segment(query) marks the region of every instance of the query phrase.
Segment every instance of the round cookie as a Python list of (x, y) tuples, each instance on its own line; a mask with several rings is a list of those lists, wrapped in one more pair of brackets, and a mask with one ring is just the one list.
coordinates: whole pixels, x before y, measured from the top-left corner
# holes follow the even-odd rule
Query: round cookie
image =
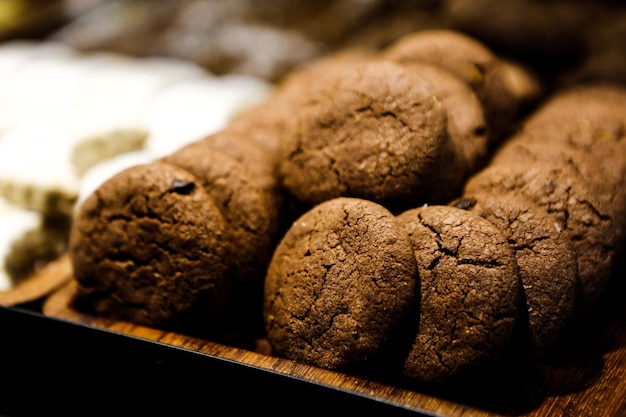
[(343, 197), (329, 200), (314, 207), (298, 218), (288, 230), (275, 250), (266, 278), (264, 297), (264, 313), (268, 340), (278, 356), (330, 369), (362, 366), (372, 359), (384, 349), (401, 322), (414, 305), (417, 285), (417, 267), (411, 243), (406, 232), (388, 210), (379, 204), (366, 200)]
[(481, 193), (464, 196), (452, 204), (456, 207), (462, 208), (476, 214), (492, 223), (501, 231), (514, 252), (523, 289), (527, 318), (523, 330), (523, 340), (528, 346), (521, 346), (520, 352), (535, 357), (541, 357), (549, 350), (571, 321), (574, 314), (579, 287), (577, 263), (575, 251), (569, 235), (559, 227), (554, 218), (546, 211), (523, 197), (510, 194)]
[(117, 174), (103, 184), (83, 202), (75, 216), (70, 233), (69, 251), (77, 287), (76, 308), (100, 315), (133, 322), (142, 325), (179, 331), (205, 331), (224, 305), (233, 283), (230, 275), (232, 253), (227, 224), (220, 211), (197, 178), (182, 168), (161, 162), (154, 163), (134, 166)]
[(442, 67), (458, 77), (475, 91), (483, 106), (490, 133), (489, 139), (491, 144), (498, 142), (511, 131), (512, 123), (522, 108), (537, 97), (541, 89), (534, 76), (524, 69), (500, 59), (482, 42), (464, 33), (450, 29), (431, 29), (414, 32), (401, 37), (381, 52), (382, 58), (405, 64), (423, 62)]
[(244, 285), (262, 280), (273, 249), (271, 214), (271, 203), (267, 195), (241, 163), (216, 150), (198, 146), (189, 145), (163, 158), (162, 161), (181, 167), (199, 179), (216, 205), (220, 210), (229, 228), (234, 248), (233, 258), (235, 263), (237, 281)]
[(281, 227), (284, 202), (283, 193), (279, 186), (277, 175), (277, 164), (276, 155), (270, 152), (252, 139), (251, 132), (226, 128), (209, 135), (187, 146), (195, 149), (199, 154), (210, 150), (216, 150), (241, 163), (253, 177), (270, 200), (271, 210), (271, 223), (274, 229), (272, 233), (276, 235)]
[(489, 150), (487, 128), (482, 106), (474, 91), (462, 81), (450, 72), (438, 66), (419, 62), (406, 65), (408, 69), (433, 87), (435, 95), (442, 103), (446, 111), (448, 119), (448, 130), (450, 146), (445, 151), (433, 174), (438, 180), (433, 182), (426, 201), (430, 204), (435, 204), (447, 202), (451, 199), (458, 196), (463, 184), (468, 176), (484, 165)]
[(577, 148), (571, 143), (557, 139), (553, 140), (548, 136), (529, 135), (522, 132), (506, 142), (493, 156), (490, 165), (501, 165), (547, 163), (555, 165), (566, 164), (578, 173), (588, 188), (594, 190), (597, 198), (604, 199), (611, 208), (611, 215), (615, 218), (616, 224), (626, 224), (626, 191), (623, 186), (626, 177), (625, 164), (619, 162), (619, 158), (601, 158), (597, 155)]
[(558, 141), (567, 143), (577, 149), (597, 156), (604, 161), (614, 164), (622, 176), (625, 169), (626, 161), (626, 115), (623, 110), (626, 106), (626, 87), (610, 84), (597, 83), (570, 87), (560, 90), (549, 98), (537, 109), (525, 119), (522, 132), (525, 137), (540, 141), (546, 138), (554, 142)]
[(485, 371), (501, 357), (513, 336), (521, 302), (521, 289), (514, 252), (499, 229), (493, 224), (478, 215), (456, 207), (432, 205), (411, 209), (398, 215), (398, 220), (408, 232), (413, 246), (421, 282), (419, 324), (414, 341), (405, 361), (403, 373), (409, 380), (420, 383), (448, 384)]
[(399, 206), (413, 206), (422, 202), (436, 164), (447, 141), (447, 121), (445, 109), (434, 93), (433, 88), (401, 65), (386, 61), (367, 61), (337, 68), (319, 81), (306, 97), (300, 99), (300, 106), (288, 123), (281, 144), (279, 164), (279, 177), (287, 192), (307, 208), (332, 198), (341, 197), (364, 198), (384, 205), (393, 210)]
[(612, 207), (591, 188), (570, 165), (563, 164), (558, 165), (545, 163), (520, 164), (509, 165), (490, 165), (470, 178), (466, 184), (464, 195), (486, 192), (495, 193), (506, 193), (523, 196), (535, 203), (553, 215), (560, 228), (568, 233), (572, 240), (576, 253), (581, 290), (580, 302), (583, 311), (590, 311), (602, 293), (611, 276), (616, 260), (617, 248), (623, 226), (612, 215)]

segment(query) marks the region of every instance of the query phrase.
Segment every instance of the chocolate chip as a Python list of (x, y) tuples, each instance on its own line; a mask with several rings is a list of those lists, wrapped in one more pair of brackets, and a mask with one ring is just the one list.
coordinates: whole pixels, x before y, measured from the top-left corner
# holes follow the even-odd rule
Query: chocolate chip
[(171, 188), (170, 191), (181, 195), (189, 195), (195, 188), (195, 183), (178, 180), (174, 180)]

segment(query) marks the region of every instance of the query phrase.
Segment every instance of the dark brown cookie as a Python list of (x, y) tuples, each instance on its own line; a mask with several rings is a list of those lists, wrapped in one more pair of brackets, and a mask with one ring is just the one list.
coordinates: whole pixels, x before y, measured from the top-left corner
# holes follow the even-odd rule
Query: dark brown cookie
[(499, 193), (509, 193), (526, 197), (553, 215), (559, 227), (570, 235), (576, 252), (579, 276), (581, 284), (581, 306), (583, 311), (591, 310), (603, 291), (610, 278), (615, 262), (622, 226), (612, 216), (611, 206), (593, 190), (588, 188), (587, 184), (571, 166), (564, 164), (532, 163), (534, 164), (491, 165), (471, 177), (466, 184), (464, 194), (469, 195), (482, 192)]
[(478, 215), (456, 207), (432, 205), (411, 209), (398, 215), (398, 219), (408, 232), (415, 252), (421, 284), (421, 293), (419, 327), (404, 366), (404, 375), (411, 380), (422, 383), (449, 383), (486, 370), (501, 357), (513, 336), (519, 313), (521, 290), (514, 253), (501, 232), (496, 226)]
[(579, 286), (576, 254), (570, 237), (557, 223), (553, 216), (536, 204), (520, 196), (509, 194), (482, 193), (465, 196), (453, 203), (457, 207), (463, 208), (484, 218), (494, 224), (502, 233), (514, 251), (527, 309), (527, 317), (522, 329), (523, 333), (523, 341), (528, 345), (519, 347), (520, 352), (536, 357), (541, 357), (549, 350), (571, 321), (574, 315)]
[(626, 115), (623, 110), (626, 106), (626, 88), (617, 85), (597, 83), (587, 85), (575, 86), (560, 90), (548, 99), (533, 113), (525, 119), (522, 132), (527, 137), (535, 136), (537, 141), (547, 137), (550, 141), (558, 141), (565, 142), (576, 148), (599, 157), (607, 163), (619, 164), (622, 172), (626, 163)]
[(269, 267), (265, 285), (265, 303), (264, 312), (268, 339), (277, 355), (298, 361), (332, 369), (362, 365), (383, 350), (402, 319), (413, 306), (417, 284), (417, 267), (408, 235), (389, 211), (379, 204), (366, 200), (351, 198), (337, 198), (319, 204), (297, 219), (277, 247)]
[(611, 209), (611, 215), (615, 220), (616, 224), (626, 224), (626, 190), (623, 186), (626, 176), (625, 165), (614, 157), (602, 158), (594, 153), (587, 152), (566, 141), (551, 138), (545, 135), (530, 135), (522, 132), (505, 143), (493, 156), (490, 165), (530, 164), (545, 163), (555, 165), (565, 164), (575, 170), (586, 184), (587, 188), (594, 191), (597, 198), (605, 200)]
[(304, 205), (309, 207), (334, 197), (352, 197), (368, 199), (389, 207), (401, 205), (413, 206), (422, 200), (431, 179), (431, 174), (447, 140), (446, 111), (435, 95), (432, 86), (425, 83), (401, 65), (386, 61), (375, 61), (343, 66), (320, 80), (300, 102), (285, 130), (281, 146), (279, 165), (279, 177), (286, 190)]
[(199, 153), (205, 152), (203, 149), (216, 150), (224, 154), (242, 164), (260, 186), (264, 190), (271, 202), (271, 220), (275, 230), (274, 234), (278, 233), (282, 219), (284, 200), (282, 190), (280, 189), (276, 172), (277, 168), (277, 156), (252, 139), (252, 133), (248, 131), (225, 128), (186, 146), (194, 148)]
[(433, 174), (432, 186), (426, 201), (430, 204), (438, 204), (447, 202), (458, 195), (467, 177), (483, 166), (486, 161), (489, 150), (487, 127), (482, 105), (474, 91), (466, 84), (452, 73), (441, 67), (420, 62), (407, 64), (407, 68), (426, 83), (431, 85), (437, 98), (442, 102), (448, 117), (448, 130), (450, 141), (450, 145), (445, 151)]
[(268, 196), (243, 165), (230, 157), (216, 150), (189, 145), (163, 158), (163, 161), (183, 168), (199, 179), (216, 205), (220, 210), (229, 228), (234, 248), (233, 258), (236, 266), (237, 281), (244, 284), (260, 280), (264, 277), (266, 268), (273, 249), (271, 215), (272, 206)]
[(490, 130), (490, 143), (498, 142), (510, 132), (514, 120), (522, 109), (539, 95), (540, 87), (533, 74), (521, 67), (501, 59), (481, 41), (465, 33), (449, 29), (432, 29), (410, 33), (400, 38), (381, 52), (383, 58), (402, 63), (423, 62), (439, 66), (449, 71), (458, 77), (475, 91), (482, 104)]
[(76, 307), (96, 314), (134, 322), (138, 324), (181, 331), (194, 331), (204, 327), (221, 311), (231, 288), (232, 280), (228, 275), (232, 256), (228, 224), (198, 178), (181, 168), (160, 161), (149, 164), (135, 166), (119, 173), (104, 183), (80, 206), (73, 223), (70, 236), (70, 254), (77, 287)]

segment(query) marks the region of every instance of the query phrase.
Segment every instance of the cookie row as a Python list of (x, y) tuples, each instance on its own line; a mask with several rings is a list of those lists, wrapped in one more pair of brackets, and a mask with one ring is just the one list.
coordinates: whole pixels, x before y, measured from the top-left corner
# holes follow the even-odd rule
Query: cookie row
[[(533, 77), (520, 67), (499, 58), (475, 40), (455, 31), (429, 31), (413, 35), (379, 53), (352, 51), (326, 58), (291, 74), (263, 104), (241, 114), (226, 127), (152, 163), (131, 167), (106, 182), (87, 198), (74, 218), (70, 248), (77, 286), (76, 306), (89, 312), (160, 328), (206, 334), (236, 324), (253, 327), (259, 319), (276, 354), (325, 367), (353, 366), (405, 346), (404, 374), (414, 380), (450, 379), (492, 361), (507, 348), (519, 325), (525, 294), (542, 294), (560, 286), (539, 289), (545, 280), (538, 275), (535, 282), (520, 279), (521, 250), (531, 248), (578, 270), (584, 257), (569, 250), (562, 233), (568, 225), (551, 220), (551, 208), (509, 200), (487, 200), (466, 194), (456, 207), (447, 203), (461, 195), (467, 179), (487, 164), (490, 153), (500, 145), (529, 101), (541, 92)], [(497, 225), (469, 209), (491, 209), (492, 205), (510, 210)], [(519, 229), (520, 248), (513, 248), (502, 229), (521, 220), (527, 229)], [(551, 329), (538, 323), (535, 351), (550, 343)], [(572, 270), (562, 270), (564, 291), (572, 291)], [(528, 270), (537, 273), (530, 265), (548, 264), (530, 256)], [(539, 297), (537, 307), (552, 303)], [(565, 311), (567, 301), (553, 303)]]
[(558, 92), (527, 118), (519, 132), (511, 138), (495, 154), (487, 167), (468, 180), (464, 190), (465, 194), (488, 191), (492, 193), (517, 194), (530, 200), (553, 216), (557, 227), (569, 235), (575, 249), (581, 286), (581, 310), (590, 311), (601, 295), (610, 277), (624, 241), (624, 209), (626, 198), (623, 188), (626, 166), (626, 116), (623, 109), (626, 105), (626, 91), (622, 86), (601, 84), (575, 86)]
[(466, 178), (485, 164), (489, 154), (515, 124), (526, 105), (540, 95), (541, 87), (535, 78), (522, 67), (503, 60), (478, 41), (464, 34), (449, 30), (431, 30), (409, 34), (381, 51), (349, 51), (321, 60), (295, 72), (283, 82), (282, 88), (263, 104), (278, 139), (278, 177), (290, 199), (301, 211), (334, 197), (358, 197), (378, 202), (395, 211), (426, 203), (443, 203), (458, 195)]
[(518, 133), (507, 140), (495, 153), (487, 165), (469, 178), (460, 197), (444, 205), (423, 205), (394, 214), (374, 201), (351, 198), (334, 198), (312, 208), (295, 221), (275, 250), (265, 282), (264, 309), (267, 336), (277, 355), (331, 369), (374, 369), (390, 362), (397, 367), (389, 372), (416, 383), (446, 383), (462, 381), (487, 371), (505, 357), (534, 362), (543, 358), (575, 319), (591, 312), (605, 290), (624, 245), (624, 191), (626, 119), (622, 110), (626, 101), (626, 89), (612, 85), (585, 85), (558, 92), (527, 117)]
[[(534, 79), (520, 68), (505, 63), (474, 39), (453, 31), (431, 31), (409, 37), (379, 54), (368, 51), (349, 52), (315, 62), (284, 80), (267, 100), (234, 118), (228, 126), (151, 163), (135, 166), (112, 177), (84, 200), (74, 218), (70, 240), (70, 251), (77, 283), (78, 305), (93, 312), (162, 328), (209, 329), (227, 314), (244, 315), (228, 307), (227, 299), (237, 300), (245, 292), (257, 301), (246, 303), (259, 308), (248, 319), (261, 321), (262, 280), (277, 238), (303, 209), (339, 195), (368, 199), (397, 210), (429, 202), (444, 202), (457, 195), (466, 177), (485, 163), (490, 147), (497, 143), (496, 125), (485, 117), (485, 112), (503, 114), (503, 107), (491, 97), (507, 96), (506, 108), (518, 108), (537, 91), (531, 87), (520, 90), (510, 77), (534, 87)], [(505, 111), (511, 123), (515, 112)], [(197, 309), (207, 308), (205, 314), (197, 314)], [(207, 206), (201, 210), (197, 198)], [(244, 305), (242, 299), (231, 304)]]
[(324, 368), (374, 375), (382, 371), (386, 377), (416, 383), (445, 383), (482, 372), (502, 357), (513, 336), (518, 319), (522, 293), (514, 253), (498, 227), (477, 215), (459, 208), (442, 205), (422, 206), (395, 215), (378, 203), (358, 198), (340, 197), (318, 204), (296, 220), (278, 245), (269, 267), (265, 282), (264, 316), (268, 339), (275, 355)]

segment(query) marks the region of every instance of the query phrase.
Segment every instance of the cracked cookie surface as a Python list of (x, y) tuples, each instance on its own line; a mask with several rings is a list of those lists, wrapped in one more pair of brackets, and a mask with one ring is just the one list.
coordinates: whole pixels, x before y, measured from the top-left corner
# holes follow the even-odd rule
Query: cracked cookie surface
[(414, 250), (420, 278), (419, 325), (411, 348), (404, 363), (404, 375), (412, 381), (423, 383), (447, 383), (484, 370), (501, 356), (512, 337), (519, 311), (521, 288), (514, 254), (506, 239), (495, 225), (473, 213), (456, 207), (435, 205), (411, 209), (398, 215), (398, 219), (409, 234)]
[(455, 202), (455, 206), (465, 209), (484, 218), (498, 227), (514, 251), (526, 307), (526, 313), (521, 316), (525, 319), (519, 324), (522, 334), (522, 344), (518, 350), (531, 359), (542, 356), (552, 347), (556, 340), (564, 331), (574, 314), (579, 287), (577, 263), (574, 247), (566, 231), (562, 230), (554, 218), (546, 211), (525, 198), (509, 194), (480, 193), (464, 196)]
[(382, 349), (399, 323), (413, 305), (415, 299), (417, 265), (407, 233), (387, 209), (370, 201), (352, 198), (336, 198), (316, 206), (296, 220), (276, 249), (266, 277), (264, 300), (264, 312), (268, 339), (277, 355), (330, 369), (363, 364)]
[(191, 329), (205, 326), (221, 309), (231, 288), (229, 236), (227, 225), (219, 209), (204, 188), (200, 180), (182, 168), (161, 162), (135, 166), (119, 173), (100, 186), (80, 207), (75, 217), (70, 235), (70, 253), (77, 286), (76, 306), (92, 313), (159, 328)]
[(447, 118), (445, 109), (437, 98), (431, 85), (414, 76), (402, 65), (386, 61), (367, 61), (336, 68), (309, 88), (306, 96), (298, 100), (299, 106), (285, 126), (279, 157), (279, 177), (286, 190), (308, 208), (332, 198), (341, 197), (364, 198), (387, 206), (412, 205), (423, 198), (435, 166), (447, 140)]
[(230, 230), (233, 246), (233, 254), (236, 270), (237, 281), (244, 284), (260, 280), (264, 276), (271, 251), (273, 227), (271, 213), (273, 209), (270, 198), (242, 164), (219, 151), (201, 145), (189, 145), (163, 158), (163, 161), (183, 168), (198, 178), (220, 210)]
[(561, 228), (567, 232), (572, 240), (576, 254), (581, 287), (580, 308), (584, 311), (590, 311), (603, 291), (610, 278), (616, 261), (617, 249), (622, 227), (614, 217), (611, 205), (587, 185), (578, 172), (568, 165), (538, 162), (533, 164), (490, 165), (469, 179), (464, 190), (465, 195), (482, 192), (501, 193), (509, 193), (523, 196), (537, 204), (553, 216)]

